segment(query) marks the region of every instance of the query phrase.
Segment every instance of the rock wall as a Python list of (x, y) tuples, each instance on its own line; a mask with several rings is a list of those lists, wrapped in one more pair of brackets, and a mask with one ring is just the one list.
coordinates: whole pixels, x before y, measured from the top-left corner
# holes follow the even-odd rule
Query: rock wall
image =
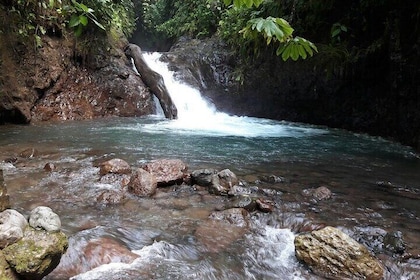
[(19, 43), (14, 34), (6, 32), (0, 32), (0, 123), (28, 123), (32, 121), (89, 119), (93, 118), (111, 116), (140, 116), (154, 113), (155, 108), (152, 96), (138, 75), (133, 71), (131, 63), (125, 55), (123, 49), (127, 41), (123, 39), (105, 41), (103, 47), (93, 55), (82, 56), (77, 51), (79, 42), (69, 34), (65, 36), (54, 34), (47, 34), (42, 37), (42, 47), (36, 49), (29, 39), (26, 45)]
[(245, 72), (242, 85), (235, 81), (235, 67), (239, 65), (237, 59), (223, 44), (213, 38), (205, 41), (191, 40), (180, 40), (166, 56), (173, 69), (179, 72), (179, 76), (200, 89), (216, 106), (220, 110), (231, 114), (252, 116), (308, 123), (346, 129), (386, 137), (420, 149), (420, 105), (420, 74), (416, 64), (419, 59), (411, 60), (402, 53), (389, 48), (373, 53), (346, 67), (337, 63), (333, 68), (324, 54), (320, 53), (309, 59), (295, 62), (291, 61), (284, 62), (280, 59), (271, 55), (262, 58), (254, 64), (254, 69)]

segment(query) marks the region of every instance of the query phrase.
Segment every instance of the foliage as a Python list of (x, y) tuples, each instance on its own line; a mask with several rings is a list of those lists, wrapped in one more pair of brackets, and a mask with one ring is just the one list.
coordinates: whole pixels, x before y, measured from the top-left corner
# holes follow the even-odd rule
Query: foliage
[(146, 30), (151, 33), (156, 32), (160, 33), (170, 38), (175, 38), (187, 35), (193, 37), (203, 37), (213, 35), (217, 29), (218, 23), (222, 7), (221, 2), (217, 0), (175, 0), (171, 1), (161, 0), (144, 0), (142, 3), (142, 12), (143, 24)]
[(77, 37), (81, 36), (83, 32), (88, 31), (96, 33), (100, 30), (106, 30), (117, 29), (123, 32), (127, 35), (131, 34), (135, 27), (135, 21), (133, 7), (133, 2), (129, 0), (116, 1), (112, 0), (80, 0), (80, 2), (73, 0), (10, 0), (6, 3), (9, 7), (9, 13), (12, 20), (11, 25), (12, 31), (21, 36), (22, 41), (26, 41), (26, 38), (34, 38), (37, 47), (42, 46), (41, 36), (47, 34), (50, 29), (54, 33), (56, 32), (61, 34), (65, 32), (67, 27), (73, 30)]

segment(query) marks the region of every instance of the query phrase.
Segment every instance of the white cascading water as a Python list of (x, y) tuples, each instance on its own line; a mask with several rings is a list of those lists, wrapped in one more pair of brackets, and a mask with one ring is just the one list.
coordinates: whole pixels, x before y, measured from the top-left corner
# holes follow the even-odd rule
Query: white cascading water
[(166, 63), (160, 61), (161, 53), (144, 53), (144, 57), (150, 68), (162, 75), (166, 86), (178, 110), (178, 119), (172, 121), (162, 122), (144, 127), (153, 131), (170, 129), (173, 131), (197, 134), (208, 134), (218, 136), (233, 136), (256, 137), (297, 137), (315, 133), (322, 133), (322, 130), (283, 124), (277, 121), (248, 117), (231, 116), (227, 114), (217, 111), (215, 107), (204, 99), (198, 90), (184, 83), (175, 79), (173, 72), (169, 71)]

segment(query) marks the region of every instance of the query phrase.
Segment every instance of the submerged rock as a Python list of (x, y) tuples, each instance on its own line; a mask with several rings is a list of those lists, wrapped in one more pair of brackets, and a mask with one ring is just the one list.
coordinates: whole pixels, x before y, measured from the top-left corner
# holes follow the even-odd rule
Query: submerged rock
[(383, 278), (384, 270), (380, 262), (371, 255), (367, 248), (360, 244), (338, 229), (333, 227), (326, 227), (320, 230), (313, 231), (309, 233), (296, 236), (294, 241), (295, 247), (295, 253), (297, 258), (307, 264), (316, 273), (329, 278), (338, 279), (363, 279), (378, 280)]
[(232, 190), (239, 182), (238, 178), (236, 176), (231, 170), (227, 169), (226, 169), (219, 172), (215, 175), (213, 175), (211, 184), (209, 187), (209, 192), (214, 194), (223, 195), (228, 195)]
[(70, 244), (69, 248), (62, 258), (60, 263), (55, 270), (46, 277), (46, 279), (68, 279), (71, 277), (84, 272), (89, 271), (104, 264), (115, 263), (132, 263), (138, 256), (130, 251), (127, 247), (114, 239), (109, 237), (100, 237), (87, 240), (81, 236), (85, 233), (78, 233), (70, 239)]
[(201, 170), (196, 170), (191, 173), (191, 179), (193, 184), (195, 184), (206, 187), (211, 186), (213, 178), (213, 176), (217, 174), (217, 170), (213, 169), (199, 169)]

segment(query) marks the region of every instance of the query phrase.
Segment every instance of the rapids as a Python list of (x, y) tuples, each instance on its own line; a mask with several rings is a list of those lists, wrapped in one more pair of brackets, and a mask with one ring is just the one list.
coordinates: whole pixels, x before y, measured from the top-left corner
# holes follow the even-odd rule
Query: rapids
[[(112, 118), (96, 120), (43, 123), (26, 126), (7, 125), (0, 127), (0, 163), (13, 207), (23, 214), (40, 205), (50, 206), (61, 218), (64, 232), (70, 237), (71, 246), (77, 246), (91, 239), (110, 238), (121, 243), (138, 256), (131, 265), (115, 262), (79, 274), (71, 279), (324, 279), (315, 275), (294, 257), (293, 237), (303, 228), (318, 224), (337, 226), (373, 251), (386, 267), (385, 279), (419, 279), (420, 271), (419, 249), (420, 239), (420, 157), (411, 149), (383, 139), (329, 128), (255, 118), (231, 116), (218, 112), (194, 89), (174, 79), (172, 74), (160, 60), (158, 54), (144, 55), (154, 70), (161, 73), (178, 109), (180, 119), (169, 121), (158, 115), (139, 118)], [(230, 199), (225, 197), (210, 195), (189, 186), (175, 186), (161, 190), (152, 198), (138, 198), (130, 196), (124, 204), (111, 206), (98, 205), (95, 198), (99, 192), (113, 187), (100, 179), (97, 162), (113, 157), (122, 158), (135, 167), (159, 158), (177, 158), (187, 163), (190, 171), (203, 168), (230, 169), (253, 191), (264, 190), (276, 204), (274, 213), (253, 213), (250, 229), (234, 239), (211, 248), (206, 245), (199, 233), (218, 234), (206, 221), (209, 214)], [(406, 245), (407, 258), (386, 253), (377, 232), (401, 232)], [(305, 196), (304, 190), (326, 185), (333, 193), (331, 200), (317, 201)], [(28, 159), (11, 160), (26, 148), (35, 148), (39, 154)], [(67, 260), (72, 266), (82, 266), (82, 257), (77, 255)], [(42, 170), (46, 163), (52, 163), (57, 167), (52, 173)], [(273, 182), (266, 178), (277, 178)]]

